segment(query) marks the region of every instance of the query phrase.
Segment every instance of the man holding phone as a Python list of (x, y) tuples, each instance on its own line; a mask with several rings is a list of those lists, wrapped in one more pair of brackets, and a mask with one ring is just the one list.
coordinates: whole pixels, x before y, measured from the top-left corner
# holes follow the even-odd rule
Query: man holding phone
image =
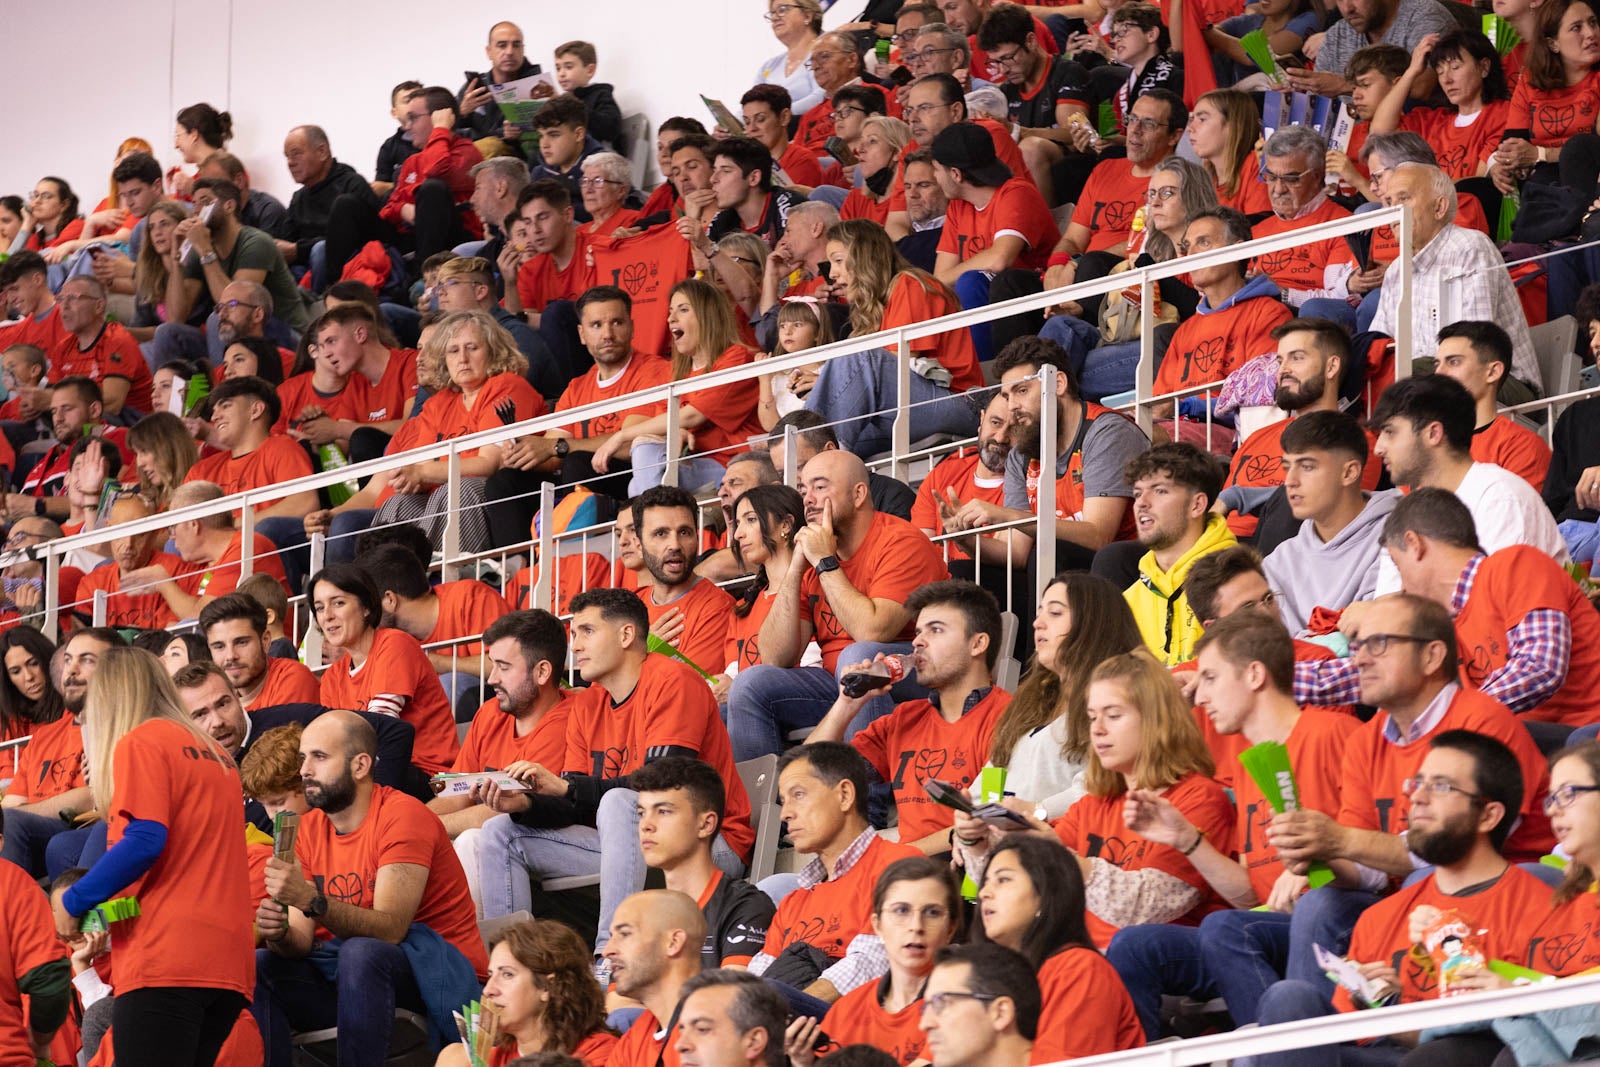
[[(994, 727), (1010, 700), (1010, 693), (994, 685), (993, 671), (1000, 647), (1001, 617), (995, 596), (972, 582), (947, 579), (918, 588), (905, 602), (916, 621), (909, 666), (915, 670), (917, 683), (932, 691), (931, 698), (906, 701), (856, 734), (850, 742), (892, 789), (898, 810), (901, 841), (931, 855), (949, 853), (953, 811), (930, 796), (925, 783), (937, 779), (965, 789), (987, 761)], [(842, 740), (850, 723), (871, 698), (888, 692), (887, 684), (854, 699), (842, 693), (807, 739), (807, 744)], [(868, 669), (870, 661), (845, 668), (845, 674)]]
[[(504, 120), (498, 105), (493, 100), (492, 87), (540, 74), (541, 66), (526, 61), (523, 31), (513, 22), (501, 22), (494, 25), (489, 32), (485, 53), (491, 64), (490, 71), (482, 72), (464, 71), (465, 83), (456, 96), (461, 107), (456, 132), (473, 140), (500, 135), (515, 144), (522, 131)], [(550, 95), (554, 95), (554, 88), (545, 87)]]

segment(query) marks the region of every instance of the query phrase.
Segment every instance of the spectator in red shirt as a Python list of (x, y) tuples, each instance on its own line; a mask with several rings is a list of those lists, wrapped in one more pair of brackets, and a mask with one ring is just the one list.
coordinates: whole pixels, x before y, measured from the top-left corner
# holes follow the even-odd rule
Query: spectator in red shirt
[(531, 182), (518, 196), (514, 216), (527, 226), (527, 251), (508, 243), (497, 264), (506, 283), (503, 301), (506, 311), (520, 316), (539, 333), (555, 362), (556, 373), (547, 377), (552, 382), (559, 379), (563, 385), (579, 375), (583, 369), (572, 303), (592, 284), (594, 271), (588, 260), (590, 238), (577, 225), (571, 196), (564, 183), (551, 178)]
[(48, 281), (48, 267), (36, 252), (22, 251), (12, 254), (0, 267), (0, 312), (9, 318), (14, 315), (18, 321), (0, 328), (0, 351), (18, 343), (32, 344), (47, 352), (67, 334), (60, 322), (59, 310)]
[[(918, 488), (912, 519), (930, 538), (963, 530), (957, 518), (965, 501), (977, 499), (997, 506), (1003, 506), (1005, 469), (1011, 446), (1012, 429), (1009, 401), (997, 391), (985, 409), (979, 423), (977, 448), (963, 454), (951, 454), (934, 467)], [(1010, 566), (1005, 546), (991, 535), (974, 535), (962, 542), (947, 542), (952, 563), (970, 560), (974, 551), (984, 564)]]
[[(840, 220), (836, 207), (818, 200), (809, 200), (791, 209), (784, 234), (773, 248), (764, 267), (758, 316), (751, 321), (752, 329), (763, 351), (773, 351), (779, 342), (776, 317), (785, 297), (815, 297), (818, 314), (830, 316), (830, 325), (836, 328), (844, 323), (844, 308), (833, 302), (834, 282), (824, 275), (824, 263), (827, 259), (826, 234)], [(801, 280), (788, 282), (797, 271)]]
[(627, 158), (611, 151), (595, 153), (584, 158), (581, 164), (580, 194), (582, 205), (591, 218), (581, 228), (582, 232), (594, 236), (610, 236), (620, 228), (634, 226), (641, 213), (625, 205), (631, 190), (632, 165)]
[[(997, 945), (974, 944), (949, 948), (941, 957), (924, 989), (924, 1002), (930, 1009), (924, 1012), (920, 1025), (926, 1037), (926, 1057), (937, 1067), (1022, 1067), (1030, 1062), (1041, 1019), (1041, 995), (1035, 966), (1020, 954)], [(941, 1010), (930, 1010), (935, 1003)]]
[(651, 632), (674, 647), (708, 675), (720, 668), (734, 600), (711, 580), (697, 575), (694, 569), (699, 537), (697, 526), (699, 507), (692, 494), (676, 487), (654, 486), (638, 496), (631, 504), (644, 562), (654, 580), (650, 589), (639, 591), (649, 614)]
[[(835, 93), (847, 86), (863, 84), (863, 65), (857, 41), (851, 34), (835, 32), (821, 35), (815, 41), (807, 64), (825, 98), (807, 110), (801, 118), (794, 139), (804, 148), (818, 154), (826, 152), (826, 141), (835, 134)], [(870, 90), (882, 92), (874, 84)]]
[(49, 353), (52, 375), (57, 381), (70, 376), (84, 376), (100, 385), (104, 416), (120, 424), (128, 424), (151, 410), (151, 372), (137, 343), (120, 324), (106, 318), (106, 290), (92, 275), (71, 278), (62, 286), (58, 297), (62, 325), (68, 334)]
[[(444, 943), (436, 948), (452, 956), (451, 965), (439, 965), (427, 980), (447, 982), (448, 993), (466, 1003), (478, 995), (476, 981), (449, 989), (447, 975), (458, 974), (463, 963), (477, 975), (487, 974), (488, 964), (462, 869), (437, 818), (415, 799), (372, 781), (378, 748), (376, 734), (365, 720), (348, 711), (329, 711), (306, 726), (300, 738), (306, 801), (312, 810), (303, 818), (295, 857), (268, 861), (265, 882), (268, 895), (256, 909), (256, 931), (266, 945), (257, 952), (256, 1014), (268, 1022), (263, 1038), (273, 1067), (288, 1064), (291, 1033), (337, 1026), (342, 1040), (360, 1048), (387, 1048), (394, 1023), (393, 1005), (426, 1012), (409, 957), (400, 947), (413, 923), (425, 924)], [(332, 979), (305, 957), (337, 936), (338, 976)]]
[(663, 180), (652, 192), (641, 211), (646, 221), (654, 222), (665, 221), (667, 216), (681, 209), (681, 193), (677, 186), (672, 161), (674, 144), (686, 135), (706, 136), (707, 132), (700, 120), (679, 116), (668, 119), (658, 127), (656, 142), (656, 156), (659, 170)]
[(80, 200), (65, 179), (53, 176), (40, 178), (29, 198), (24, 223), (23, 250), (39, 252), (47, 263), (54, 265), (64, 261), (84, 229), (85, 220), (80, 210)]
[(1215, 182), (1219, 202), (1240, 211), (1250, 218), (1262, 217), (1270, 210), (1266, 187), (1257, 178), (1260, 168), (1255, 149), (1262, 132), (1259, 110), (1249, 94), (1233, 89), (1220, 89), (1204, 94), (1196, 102), (1187, 128), (1194, 151)]
[(455, 95), (445, 88), (434, 86), (413, 94), (406, 103), (403, 121), (409, 139), (419, 150), (402, 164), (394, 188), (380, 210), (368, 199), (347, 195), (338, 197), (330, 214), (326, 239), (326, 268), (329, 279), (338, 279), (347, 263), (372, 239), (413, 252), (418, 265), (436, 253), (482, 235), (482, 224), (470, 210), (461, 210), (469, 203), (475, 185), (470, 170), (484, 158), (474, 142), (453, 132), (461, 120)]
[[(782, 85), (764, 83), (751, 87), (740, 99), (745, 134), (761, 142), (769, 151), (787, 186), (804, 196), (825, 182), (815, 153), (791, 141), (789, 131), (793, 120), (791, 95)], [(724, 131), (730, 135), (742, 131)]]
[(717, 968), (703, 971), (685, 984), (679, 1006), (680, 1025), (671, 1043), (683, 1064), (695, 1067), (777, 1067), (786, 1062), (785, 1047), (791, 1008), (781, 991), (751, 974)]
[(6, 512), (9, 519), (32, 515), (46, 515), (59, 521), (68, 518), (69, 508), (65, 484), (70, 468), (72, 446), (85, 435), (97, 436), (118, 447), (126, 466), (132, 459), (125, 445), (127, 429), (106, 427), (102, 417), (101, 391), (95, 383), (86, 377), (67, 377), (55, 383), (50, 390), (50, 416), (56, 440), (22, 480), (21, 492), (6, 494)]
[(1542, 436), (1519, 424), (1512, 416), (1500, 414), (1498, 399), (1500, 383), (1511, 373), (1512, 343), (1506, 331), (1495, 322), (1464, 320), (1441, 326), (1436, 354), (1437, 372), (1460, 382), (1473, 397), (1477, 417), (1470, 451), (1474, 461), (1496, 465), (1523, 477), (1537, 491), (1542, 491), (1553, 453)]
[[(1254, 225), (1253, 236), (1260, 238), (1277, 235), (1348, 216), (1350, 212), (1329, 198), (1324, 182), (1327, 144), (1316, 130), (1305, 126), (1291, 126), (1277, 130), (1265, 144), (1260, 178), (1265, 184), (1274, 214)], [(1309, 317), (1329, 318), (1355, 331), (1356, 313), (1352, 300), (1378, 288), (1356, 274), (1358, 265), (1348, 242), (1340, 237), (1305, 242), (1295, 247), (1261, 255), (1255, 268), (1270, 277), (1283, 293), (1286, 301)]]

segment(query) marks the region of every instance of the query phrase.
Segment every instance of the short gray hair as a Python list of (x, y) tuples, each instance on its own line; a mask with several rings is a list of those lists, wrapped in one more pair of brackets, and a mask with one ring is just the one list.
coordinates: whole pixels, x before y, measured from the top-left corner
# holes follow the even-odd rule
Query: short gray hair
[(1264, 152), (1268, 158), (1279, 158), (1301, 155), (1307, 160), (1307, 169), (1324, 174), (1327, 149), (1327, 141), (1314, 129), (1308, 126), (1295, 125), (1278, 128), (1266, 142)]
[(998, 121), (1009, 123), (1009, 104), (1002, 90), (992, 84), (975, 88), (965, 95), (964, 101), (969, 118), (985, 117)]
[(316, 125), (307, 124), (296, 127), (291, 132), (298, 130), (306, 140), (308, 147), (315, 148), (331, 148), (330, 141), (324, 129)]
[(947, 24), (942, 22), (927, 23), (917, 31), (917, 40), (922, 41), (931, 35), (939, 37), (943, 42), (942, 47), (956, 48), (962, 54), (962, 62), (957, 66), (964, 66), (970, 61), (971, 55), (969, 40), (966, 36), (957, 32)]
[(1432, 166), (1437, 164), (1436, 153), (1423, 137), (1413, 131), (1399, 131), (1390, 133), (1369, 135), (1360, 152), (1363, 163), (1376, 155), (1391, 168), (1410, 162)]
[(789, 212), (787, 225), (791, 226), (798, 220), (820, 222), (825, 230), (840, 221), (838, 210), (829, 203), (819, 200), (808, 200), (794, 206)]
[(602, 178), (622, 183), (626, 186), (631, 187), (632, 166), (626, 158), (615, 152), (606, 151), (593, 154), (584, 159), (581, 165), (581, 170), (585, 175), (593, 168)]
[(515, 196), (532, 181), (527, 163), (515, 156), (496, 156), (485, 160), (473, 166), (468, 173), (475, 178), (482, 173), (488, 173), (507, 182), (510, 187), (510, 195)]

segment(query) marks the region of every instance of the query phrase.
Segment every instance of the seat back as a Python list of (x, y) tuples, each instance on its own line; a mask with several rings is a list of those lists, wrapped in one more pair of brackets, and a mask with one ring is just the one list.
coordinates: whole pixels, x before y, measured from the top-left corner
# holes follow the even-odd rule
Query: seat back
[(1014, 692), (1020, 679), (1021, 665), (1014, 655), (1020, 622), (1016, 614), (1008, 610), (1001, 613), (1002, 622), (999, 657), (997, 658), (995, 672), (995, 684), (1009, 692)]
[(753, 826), (756, 836), (746, 880), (754, 884), (773, 873), (781, 828), (776, 795), (778, 757), (772, 753), (741, 762), (736, 765), (750, 802)]
[(646, 187), (648, 165), (652, 154), (652, 140), (649, 135), (649, 123), (644, 113), (636, 113), (622, 118), (620, 138), (621, 144), (617, 146), (618, 151), (629, 159), (632, 166), (632, 184), (634, 188), (642, 190)]
[[(1578, 323), (1573, 315), (1566, 315), (1531, 328), (1530, 333), (1542, 380), (1544, 396), (1559, 396), (1576, 389), (1581, 364), (1574, 352)], [(1557, 416), (1565, 405), (1561, 405), (1554, 411)]]
[(485, 946), (489, 945), (501, 936), (505, 930), (524, 922), (533, 922), (533, 915), (524, 909), (498, 918), (479, 920), (478, 925), (480, 936)]

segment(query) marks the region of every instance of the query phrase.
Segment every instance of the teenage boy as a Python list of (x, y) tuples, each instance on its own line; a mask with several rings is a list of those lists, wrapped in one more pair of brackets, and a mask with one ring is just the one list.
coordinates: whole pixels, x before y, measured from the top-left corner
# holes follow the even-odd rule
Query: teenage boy
[(1512, 341), (1504, 329), (1494, 321), (1456, 321), (1440, 328), (1436, 352), (1437, 372), (1458, 381), (1473, 397), (1476, 421), (1470, 452), (1475, 461), (1498, 466), (1524, 478), (1537, 491), (1542, 491), (1553, 453), (1542, 436), (1518, 424), (1514, 418), (1500, 413), (1498, 399), (1500, 384), (1511, 371)]
[(564, 93), (549, 100), (532, 119), (533, 125), (539, 134), (538, 150), (540, 158), (530, 168), (531, 180), (549, 179), (560, 182), (567, 188), (578, 223), (588, 223), (592, 218), (582, 205), (581, 194), (582, 164), (584, 159), (604, 149), (604, 145), (589, 133), (587, 110), (583, 102), (570, 93)]

